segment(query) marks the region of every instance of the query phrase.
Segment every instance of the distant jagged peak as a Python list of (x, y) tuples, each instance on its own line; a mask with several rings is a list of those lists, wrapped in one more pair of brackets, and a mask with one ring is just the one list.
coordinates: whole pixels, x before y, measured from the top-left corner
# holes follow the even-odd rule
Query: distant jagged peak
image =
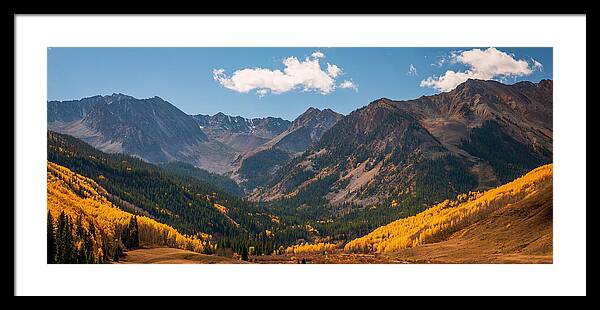
[(406, 101), (397, 101), (384, 97), (380, 98), (372, 101), (367, 105), (363, 107), (352, 112), (351, 114), (358, 112), (361, 113), (371, 113), (376, 110), (378, 110), (381, 108), (394, 108), (396, 104), (400, 103), (404, 103)]
[(461, 84), (471, 84), (484, 83), (488, 81), (492, 81), (496, 82), (498, 81), (490, 80), (481, 79), (473, 78), (469, 78), (464, 82)]
[(215, 135), (218, 132), (241, 133), (250, 134), (270, 139), (274, 136), (279, 134), (285, 130), (290, 126), (291, 122), (280, 118), (269, 117), (259, 118), (246, 118), (242, 116), (232, 116), (220, 111), (211, 116), (208, 114), (201, 114), (191, 115), (203, 130), (212, 131), (216, 130)]
[(114, 93), (110, 95), (105, 95), (101, 97), (110, 101), (115, 101), (130, 100), (140, 100), (132, 96), (121, 93)]
[(305, 116), (317, 114), (321, 114), (325, 113), (326, 114), (330, 114), (341, 115), (341, 114), (336, 112), (330, 108), (319, 109), (311, 106), (305, 112), (300, 115), (297, 119), (303, 116)]
[(482, 91), (488, 87), (494, 85), (494, 84), (499, 85), (505, 85), (497, 81), (491, 80), (476, 79), (470, 78), (464, 82), (460, 84), (453, 90), (448, 93), (465, 91), (469, 90), (474, 91)]
[(84, 97), (80, 99), (60, 100), (48, 100), (47, 103), (57, 104), (62, 103), (71, 103), (82, 102), (97, 101), (101, 100), (105, 98), (105, 96), (99, 95), (96, 95), (92, 96)]
[(370, 103), (376, 103), (374, 104), (381, 103), (386, 103), (395, 101), (386, 97), (382, 97), (380, 98), (375, 100)]
[(268, 116), (266, 117), (260, 117), (248, 118), (241, 116), (237, 115), (235, 116), (227, 114), (221, 111), (220, 111), (212, 115), (199, 113), (199, 114), (190, 115), (196, 118), (202, 119), (221, 120), (229, 120), (233, 119), (244, 120), (248, 122), (267, 121), (273, 121), (290, 122), (290, 121), (277, 117)]
[[(107, 96), (98, 95), (94, 95), (92, 96), (84, 97), (79, 100), (83, 100), (96, 99), (101, 99)], [(70, 101), (77, 101), (77, 99), (72, 99), (74, 100), (67, 100)]]
[(371, 101), (367, 106), (356, 110), (351, 113), (360, 112), (365, 113), (370, 113), (381, 108), (387, 109), (392, 108), (394, 108), (396, 104), (401, 103), (406, 101), (397, 101), (384, 97)]
[(299, 115), (296, 119), (303, 117), (310, 116), (310, 115), (314, 115), (318, 114), (322, 112), (320, 109), (313, 107), (309, 107), (306, 111)]
[(290, 121), (286, 119), (285, 119), (278, 117), (268, 116), (266, 117), (261, 117), (263, 118), (258, 117), (256, 118), (252, 118), (253, 121), (262, 120), (277, 121), (281, 122), (290, 123)]
[(309, 107), (306, 111), (296, 118), (292, 123), (292, 128), (295, 128), (306, 125), (307, 123), (325, 119), (334, 119), (336, 120), (342, 117), (342, 114), (336, 112), (328, 108), (321, 110), (317, 108), (313, 107)]
[(143, 100), (158, 99), (164, 101), (161, 97), (155, 96), (149, 98), (143, 99), (136, 98), (130, 95), (125, 94), (121, 93), (114, 93), (106, 95), (99, 95), (101, 94), (91, 96), (83, 97), (79, 99), (59, 100), (48, 100), (48, 103), (63, 103), (86, 102), (93, 101), (98, 102), (110, 102), (128, 100)]
[(100, 96), (100, 95), (94, 97), (102, 98), (103, 99), (108, 103), (123, 101), (138, 101), (142, 102), (161, 103), (167, 103), (171, 104), (168, 101), (157, 95), (145, 98), (139, 98), (129, 95), (121, 93), (111, 93), (113, 94)]
[(160, 97), (155, 95), (155, 96), (149, 98), (143, 99), (141, 100), (156, 102), (164, 102), (169, 103), (168, 101), (163, 99), (163, 98)]

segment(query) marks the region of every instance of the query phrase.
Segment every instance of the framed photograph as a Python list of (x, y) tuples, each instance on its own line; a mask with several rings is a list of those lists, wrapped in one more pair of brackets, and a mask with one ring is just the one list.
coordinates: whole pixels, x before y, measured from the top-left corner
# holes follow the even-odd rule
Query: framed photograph
[[(16, 173), (16, 294), (30, 295), (480, 295), (585, 295), (585, 173), (585, 129), (586, 103), (585, 16), (192, 16), (17, 16), (15, 49)], [(98, 280), (94, 289), (76, 285), (74, 277)]]

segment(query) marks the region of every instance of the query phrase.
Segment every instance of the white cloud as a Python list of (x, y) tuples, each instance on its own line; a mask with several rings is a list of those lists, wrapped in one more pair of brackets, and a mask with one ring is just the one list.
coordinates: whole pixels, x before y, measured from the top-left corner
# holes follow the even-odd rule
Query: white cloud
[(301, 60), (295, 57), (289, 57), (283, 60), (284, 67), (283, 71), (276, 69), (275, 70), (263, 68), (248, 68), (237, 70), (230, 76), (226, 74), (224, 69), (213, 69), (213, 78), (223, 86), (228, 89), (243, 93), (247, 93), (256, 89), (256, 94), (262, 97), (270, 92), (277, 94), (287, 92), (294, 89), (301, 88), (305, 91), (317, 91), (324, 95), (334, 91), (336, 84), (335, 78), (339, 76), (342, 72), (341, 68), (334, 64), (327, 63), (326, 71), (322, 70), (318, 59), (325, 57), (323, 53), (319, 51), (315, 51), (311, 56)]
[(534, 72), (529, 66), (528, 62), (524, 60), (516, 60), (513, 56), (492, 47), (485, 50), (477, 49), (466, 51), (450, 53), (450, 61), (467, 65), (468, 69), (462, 72), (458, 72), (451, 70), (446, 71), (443, 75), (430, 77), (421, 81), (420, 86), (434, 88), (443, 91), (448, 91), (453, 89), (459, 84), (470, 78), (487, 80), (499, 77), (504, 78), (523, 76), (529, 75)]
[(462, 50), (451, 50), (448, 55), (437, 56), (437, 61), (429, 65), (436, 67), (441, 67), (445, 65), (447, 63), (454, 64), (457, 62), (456, 59), (458, 55), (458, 54), (462, 52)]
[(535, 59), (531, 58), (533, 65), (532, 63), (532, 67), (534, 71), (538, 71), (542, 72), (543, 70), (543, 65)]
[(322, 52), (318, 51), (313, 52), (311, 55), (313, 58), (324, 58), (325, 56)]
[(430, 64), (432, 66), (438, 67), (442, 67), (447, 60), (443, 57), (439, 57), (437, 62)]
[(351, 79), (349, 80), (345, 80), (341, 83), (340, 83), (339, 87), (345, 89), (351, 89), (355, 91), (356, 92), (358, 92), (358, 84), (357, 84), (353, 81)]
[(439, 77), (429, 77), (426, 79), (421, 81), (420, 86), (423, 87), (435, 88), (441, 91), (448, 91), (454, 89), (456, 86), (470, 78), (483, 79), (483, 76), (478, 77), (475, 73), (470, 71), (464, 72), (456, 72), (451, 70), (447, 70), (445, 74)]
[(223, 75), (225, 70), (221, 68), (222, 69), (214, 69), (213, 72), (213, 77)]
[(336, 77), (343, 72), (342, 71), (338, 66), (333, 64), (327, 63), (327, 71), (328, 75), (335, 78)]
[(260, 97), (262, 98), (263, 97), (267, 94), (268, 94), (268, 89), (260, 89), (256, 91), (256, 94)]
[(458, 56), (464, 51), (461, 50), (454, 50), (450, 52), (448, 56), (448, 61), (453, 64), (455, 64), (457, 61)]
[(408, 72), (406, 74), (409, 76), (416, 76), (418, 75), (416, 67), (412, 64), (410, 64)]

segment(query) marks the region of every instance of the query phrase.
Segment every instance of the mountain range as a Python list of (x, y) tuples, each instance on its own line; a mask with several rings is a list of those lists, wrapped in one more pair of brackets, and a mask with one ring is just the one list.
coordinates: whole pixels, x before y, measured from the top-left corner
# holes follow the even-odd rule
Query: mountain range
[(459, 193), (490, 188), (509, 181), (538, 166), (552, 161), (552, 81), (544, 80), (538, 83), (524, 82), (508, 85), (494, 81), (468, 80), (452, 91), (431, 96), (424, 96), (414, 100), (396, 101), (385, 98), (376, 100), (344, 117), (323, 134), (322, 138), (304, 153), (281, 168), (267, 184), (250, 195), (252, 200), (265, 201), (288, 198), (300, 195), (319, 196), (330, 204), (351, 203), (366, 205), (381, 203), (431, 203)]
[(267, 202), (304, 197), (303, 204), (352, 204), (365, 206), (379, 203), (402, 204), (427, 204), (468, 191), (487, 189), (509, 181), (538, 166), (552, 161), (552, 80), (543, 80), (538, 83), (524, 82), (508, 85), (499, 82), (469, 79), (450, 92), (403, 101), (381, 98), (345, 116), (328, 109), (310, 108), (293, 121), (272, 117), (250, 119), (218, 113), (214, 115), (188, 115), (160, 97), (140, 99), (121, 94), (84, 98), (78, 101), (48, 101), (48, 129), (76, 137), (105, 152), (130, 154), (152, 163), (182, 162), (232, 179), (244, 188), (250, 200)]
[[(219, 113), (212, 115), (187, 115), (170, 103), (158, 97), (139, 99), (121, 94), (104, 95), (69, 101), (49, 101), (47, 114), (49, 130), (74, 136), (105, 152), (114, 153), (123, 153), (138, 157), (151, 163), (185, 162), (213, 173), (225, 174), (245, 184), (262, 184), (261, 180), (277, 167), (304, 151), (338, 120), (343, 116), (328, 109), (321, 111), (311, 107), (293, 122), (279, 118), (271, 117), (251, 119)], [(268, 158), (274, 152), (281, 157), (275, 162), (270, 162)], [(256, 164), (261, 165), (260, 171), (254, 172), (248, 168)]]
[[(259, 262), (293, 261), (297, 255), (317, 261), (362, 261), (367, 253), (376, 261), (429, 262), (552, 262), (552, 232), (553, 82), (545, 79), (537, 83), (521, 82), (509, 85), (494, 81), (468, 80), (451, 91), (404, 101), (380, 98), (344, 116), (332, 110), (310, 108), (292, 121), (274, 117), (248, 118), (221, 113), (189, 115), (159, 97), (140, 99), (121, 94), (89, 97), (74, 101), (48, 101), (48, 175), (49, 237), (53, 234), (54, 217), (58, 227), (75, 220), (74, 240), (86, 246), (79, 248), (76, 261), (108, 262), (121, 260), (123, 247), (134, 252), (137, 246), (131, 233), (139, 230), (139, 241), (152, 247), (169, 247), (247, 261), (249, 255)], [(61, 237), (49, 241), (66, 242), (65, 230), (57, 229)], [(76, 252), (61, 247), (60, 262), (67, 251), (72, 257)]]
[(287, 129), (263, 144), (242, 154), (233, 163), (239, 165), (239, 167), (233, 177), (247, 185), (246, 188), (254, 188), (264, 185), (270, 178), (273, 174), (290, 160), (300, 155), (320, 139), (324, 133), (339, 121), (344, 116), (329, 109), (320, 110), (312, 107), (295, 119)]
[(204, 133), (211, 139), (216, 140), (228, 146), (237, 151), (242, 152), (251, 150), (263, 144), (284, 131), (290, 126), (291, 122), (287, 120), (272, 117), (247, 119), (239, 116), (230, 116), (220, 112), (212, 116), (199, 114), (193, 116)]

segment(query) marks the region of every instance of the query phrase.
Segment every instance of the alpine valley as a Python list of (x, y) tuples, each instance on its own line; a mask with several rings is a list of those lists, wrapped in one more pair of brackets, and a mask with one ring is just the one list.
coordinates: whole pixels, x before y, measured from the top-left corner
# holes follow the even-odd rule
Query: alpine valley
[(189, 115), (159, 97), (140, 99), (122, 94), (89, 97), (75, 101), (48, 101), (48, 161), (49, 261), (59, 263), (119, 262), (124, 263), (388, 263), (409, 262), (474, 263), (552, 263), (553, 81), (544, 79), (537, 83), (524, 81), (509, 85), (491, 80), (469, 79), (450, 91), (405, 101), (380, 98), (346, 115), (327, 109), (310, 108), (292, 121), (276, 117), (248, 118), (221, 113)]

